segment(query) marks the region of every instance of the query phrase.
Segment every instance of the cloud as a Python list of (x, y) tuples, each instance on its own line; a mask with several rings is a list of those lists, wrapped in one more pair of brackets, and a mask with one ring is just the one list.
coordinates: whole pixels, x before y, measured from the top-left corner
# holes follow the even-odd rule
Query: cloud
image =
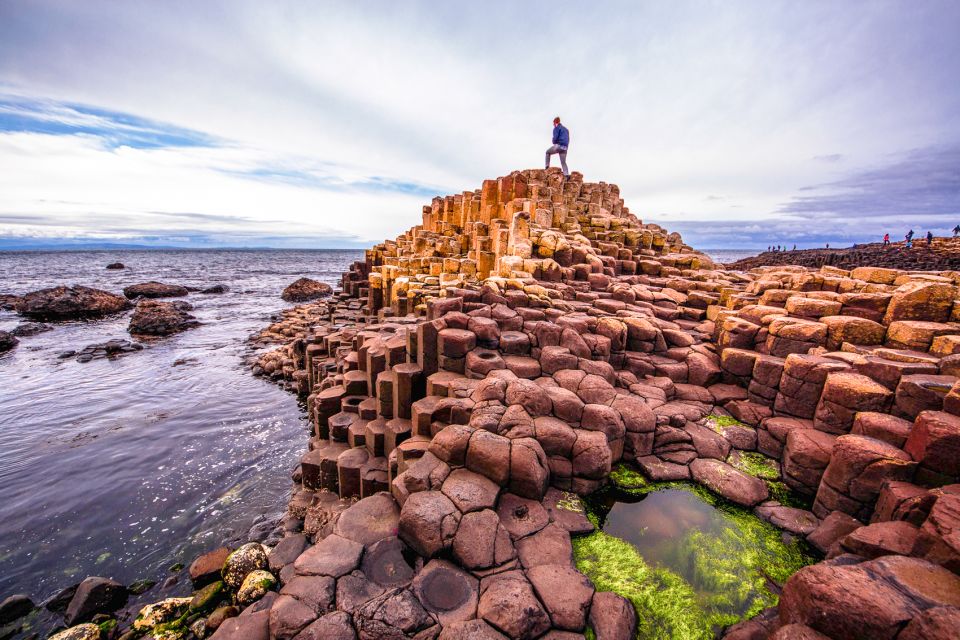
[[(36, 216), (36, 226), (89, 234), (107, 228), (151, 234), (155, 211), (238, 217), (219, 221), (182, 219), (184, 230), (266, 233), (273, 229), (308, 239), (318, 233), (374, 239), (394, 236), (419, 221), (421, 207), (434, 195), (479, 188), (482, 179), (540, 164), (554, 114), (560, 113), (573, 134), (569, 162), (589, 179), (616, 182), (633, 212), (671, 228), (718, 229), (703, 241), (715, 247), (729, 227), (789, 225), (814, 213), (784, 209), (784, 204), (828, 193), (804, 186), (833, 184), (869, 170), (881, 157), (960, 141), (960, 39), (960, 5), (943, 0), (849, 4), (817, 1), (797, 3), (609, 2), (599, 9), (574, 2), (406, 3), (256, 2), (59, 2), (51, 0), (8, 0), (0, 5), (0, 92), (0, 169), (0, 214)], [(9, 222), (7, 232), (27, 233), (29, 225)]]

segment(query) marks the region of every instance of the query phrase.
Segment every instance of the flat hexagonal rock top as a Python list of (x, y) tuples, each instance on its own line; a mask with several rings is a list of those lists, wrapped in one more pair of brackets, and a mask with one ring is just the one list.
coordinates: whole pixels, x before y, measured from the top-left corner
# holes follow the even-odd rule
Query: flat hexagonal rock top
[(520, 571), (510, 571), (485, 578), (481, 585), (481, 595), (478, 607), (478, 616), (510, 637), (525, 640), (535, 638), (547, 631), (551, 625), (550, 618), (537, 598), (530, 583)]
[(441, 490), (454, 504), (461, 512), (466, 513), (494, 507), (500, 490), (498, 485), (483, 475), (462, 468), (452, 471), (443, 484)]
[(594, 586), (588, 578), (569, 565), (537, 565), (527, 571), (527, 576), (540, 599), (546, 607), (554, 626), (571, 631), (581, 631), (585, 627), (587, 615), (594, 593)]
[(341, 513), (334, 531), (338, 535), (366, 546), (396, 534), (400, 515), (400, 510), (394, 498), (389, 493), (381, 492), (363, 499), (354, 504)]
[(362, 560), (361, 571), (372, 581), (386, 588), (400, 587), (408, 584), (414, 575), (413, 563), (416, 556), (398, 537), (391, 537), (378, 541), (367, 549)]
[(745, 474), (725, 463), (710, 459), (700, 458), (690, 463), (689, 468), (694, 479), (733, 502), (750, 508), (768, 498), (769, 493), (766, 484), (761, 480)]
[(550, 520), (546, 510), (539, 501), (523, 498), (510, 493), (505, 493), (500, 499), (497, 512), (502, 524), (515, 540), (536, 532), (546, 526)]
[(303, 575), (324, 575), (334, 577), (339, 577), (348, 573), (358, 566), (364, 549), (363, 545), (336, 534), (331, 534), (306, 551), (295, 561), (294, 566), (296, 573)]
[(436, 559), (429, 562), (413, 581), (412, 590), (426, 610), (436, 615), (442, 626), (475, 618), (479, 596), (479, 583), (477, 579), (449, 562)]

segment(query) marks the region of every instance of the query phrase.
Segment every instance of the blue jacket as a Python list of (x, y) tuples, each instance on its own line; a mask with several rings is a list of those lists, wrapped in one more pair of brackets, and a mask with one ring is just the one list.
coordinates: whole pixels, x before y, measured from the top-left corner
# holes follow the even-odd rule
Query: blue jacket
[(553, 134), (552, 143), (558, 145), (565, 147), (569, 146), (569, 130), (560, 123), (553, 128)]

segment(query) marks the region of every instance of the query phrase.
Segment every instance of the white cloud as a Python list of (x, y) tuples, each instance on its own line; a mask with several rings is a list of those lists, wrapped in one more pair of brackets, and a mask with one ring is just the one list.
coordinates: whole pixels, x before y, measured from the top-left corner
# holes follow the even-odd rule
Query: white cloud
[[(276, 181), (273, 185), (222, 175), (223, 165), (279, 166), (346, 183), (371, 177), (434, 186), (443, 193), (478, 187), (484, 178), (540, 164), (554, 114), (560, 113), (573, 132), (569, 163), (592, 179), (618, 183), (632, 211), (650, 220), (775, 220), (803, 186), (834, 182), (891, 154), (960, 137), (957, 32), (960, 8), (947, 2), (906, 3), (754, 2), (465, 3), (29, 2), (20, 0), (0, 6), (0, 83), (24, 95), (93, 105), (201, 132), (235, 145), (224, 149), (121, 152), (86, 147), (78, 141), (36, 143), (46, 157), (19, 169), (18, 201), (9, 200), (6, 176), (0, 175), (0, 212), (28, 211), (37, 216), (52, 214), (37, 199), (69, 200), (136, 213), (161, 210), (236, 216), (292, 228), (335, 229), (365, 237), (393, 236), (417, 222), (426, 197), (345, 193)], [(843, 162), (816, 160), (841, 154)]]

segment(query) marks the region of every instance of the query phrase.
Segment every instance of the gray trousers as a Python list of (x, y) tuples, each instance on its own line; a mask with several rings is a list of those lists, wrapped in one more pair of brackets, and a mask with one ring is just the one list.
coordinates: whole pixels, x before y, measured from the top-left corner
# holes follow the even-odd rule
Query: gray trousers
[(559, 145), (553, 145), (547, 149), (545, 156), (545, 168), (550, 168), (551, 154), (558, 154), (559, 156), (562, 169), (565, 176), (569, 176), (568, 168), (566, 163), (567, 147)]

